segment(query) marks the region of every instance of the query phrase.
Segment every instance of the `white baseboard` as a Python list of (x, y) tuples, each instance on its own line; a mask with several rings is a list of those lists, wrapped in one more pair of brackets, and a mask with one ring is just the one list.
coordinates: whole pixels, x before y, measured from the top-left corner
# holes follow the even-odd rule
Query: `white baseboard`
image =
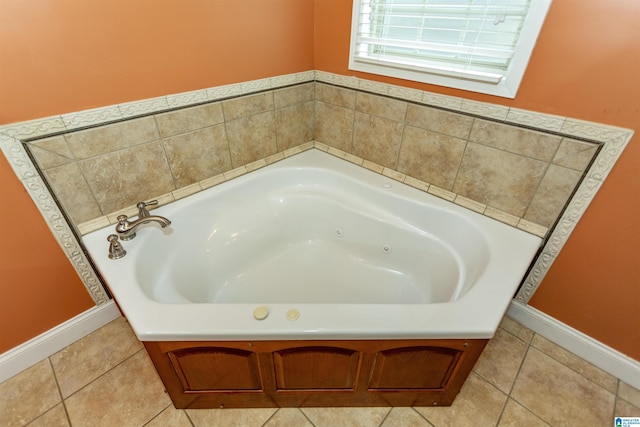
[(4, 381), (61, 350), (74, 342), (105, 325), (121, 315), (114, 301), (110, 301), (92, 308), (40, 335), (0, 355), (0, 382)]
[(636, 389), (640, 389), (640, 362), (631, 358), (583, 333), (555, 319), (532, 307), (513, 300), (507, 311), (507, 315), (533, 331), (555, 343), (623, 381)]

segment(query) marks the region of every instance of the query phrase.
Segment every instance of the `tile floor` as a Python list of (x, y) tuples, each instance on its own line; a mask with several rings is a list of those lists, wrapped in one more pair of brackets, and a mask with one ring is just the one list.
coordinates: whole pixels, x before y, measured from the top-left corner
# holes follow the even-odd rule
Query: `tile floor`
[(428, 427), (453, 426), (460, 427), (509, 426), (526, 427), (549, 426), (612, 426), (614, 416), (640, 416), (640, 392), (547, 340), (508, 318), (504, 319), (495, 337), (491, 340), (453, 405), (449, 407), (427, 408), (423, 407), (365, 408), (246, 409), (176, 410), (165, 392), (149, 358), (124, 319), (119, 318), (36, 365), (0, 384), (0, 426), (147, 426), (151, 427), (252, 426), (336, 427), (341, 426), (405, 426)]

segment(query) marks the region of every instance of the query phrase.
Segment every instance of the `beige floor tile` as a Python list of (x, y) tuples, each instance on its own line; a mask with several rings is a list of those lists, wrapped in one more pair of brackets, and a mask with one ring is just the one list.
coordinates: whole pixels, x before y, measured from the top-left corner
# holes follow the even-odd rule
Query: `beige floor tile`
[(186, 411), (194, 426), (197, 427), (221, 426), (228, 427), (258, 427), (263, 425), (276, 411), (276, 409), (270, 408), (260, 408), (256, 409), (187, 409)]
[(512, 398), (547, 422), (552, 425), (575, 426), (602, 426), (610, 424), (614, 408), (614, 395), (591, 381), (547, 355), (531, 347), (528, 352), (511, 394)]
[(381, 427), (431, 427), (433, 426), (412, 408), (398, 407), (394, 407), (384, 421)]
[(614, 417), (640, 417), (640, 407), (634, 405), (622, 399), (618, 398), (616, 402), (614, 413)]
[(186, 414), (183, 410), (175, 409), (172, 404), (159, 414), (159, 415), (154, 418), (147, 424), (145, 424), (145, 427), (192, 427), (192, 425), (188, 418)]
[(59, 383), (62, 396), (66, 398), (141, 349), (142, 345), (135, 336), (129, 325), (124, 318), (120, 317), (55, 354), (50, 358)]
[(620, 381), (618, 392), (619, 397), (620, 397), (635, 406), (640, 407), (640, 390), (634, 388), (622, 381)]
[(549, 424), (544, 421), (528, 410), (513, 400), (509, 399), (499, 422), (498, 427), (549, 427)]
[(376, 408), (355, 408), (351, 407), (337, 408), (333, 407), (331, 408), (303, 408), (302, 410), (315, 427), (334, 427), (338, 426), (345, 427), (366, 427), (379, 426), (391, 409), (378, 407)]
[(313, 425), (299, 409), (295, 408), (282, 408), (277, 411), (269, 420), (268, 422), (264, 424), (264, 427), (313, 427)]
[(70, 426), (64, 407), (62, 403), (60, 403), (42, 415), (37, 418), (32, 422), (28, 424), (28, 427), (68, 427)]
[(496, 426), (507, 399), (506, 395), (473, 372), (466, 381), (456, 399), (450, 407), (416, 407), (415, 409), (436, 427), (485, 426)]
[(505, 393), (509, 394), (526, 353), (528, 346), (526, 343), (503, 329), (498, 329), (495, 335), (485, 348), (474, 369), (476, 373)]
[(170, 404), (170, 400), (146, 352), (139, 352), (70, 397), (65, 401), (71, 423), (74, 427), (103, 425), (108, 426), (134, 426), (138, 427), (149, 421)]
[(618, 386), (618, 380), (613, 376), (572, 353), (564, 349), (556, 344), (537, 334), (533, 338), (531, 345), (551, 357), (580, 374), (604, 388), (608, 391), (615, 394)]
[(4, 382), (0, 384), (0, 417), (3, 427), (21, 426), (26, 424), (52, 408), (62, 400), (58, 390), (49, 359), (45, 359)]
[(515, 336), (527, 343), (530, 343), (535, 333), (521, 324), (507, 316), (505, 316), (500, 323), (500, 327)]

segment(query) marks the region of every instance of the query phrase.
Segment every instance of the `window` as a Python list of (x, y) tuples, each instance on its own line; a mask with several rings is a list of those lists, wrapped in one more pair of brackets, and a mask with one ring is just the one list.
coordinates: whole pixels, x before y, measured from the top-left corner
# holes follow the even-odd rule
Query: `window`
[(354, 0), (349, 69), (506, 97), (514, 98), (548, 9), (552, 0)]

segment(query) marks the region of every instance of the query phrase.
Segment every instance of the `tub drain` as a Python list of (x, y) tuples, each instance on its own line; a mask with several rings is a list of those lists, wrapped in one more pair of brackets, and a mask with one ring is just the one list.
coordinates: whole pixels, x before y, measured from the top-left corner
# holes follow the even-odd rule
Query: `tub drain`
[(381, 248), (382, 252), (386, 254), (387, 254), (391, 253), (392, 249), (391, 246), (387, 245), (383, 245)]

